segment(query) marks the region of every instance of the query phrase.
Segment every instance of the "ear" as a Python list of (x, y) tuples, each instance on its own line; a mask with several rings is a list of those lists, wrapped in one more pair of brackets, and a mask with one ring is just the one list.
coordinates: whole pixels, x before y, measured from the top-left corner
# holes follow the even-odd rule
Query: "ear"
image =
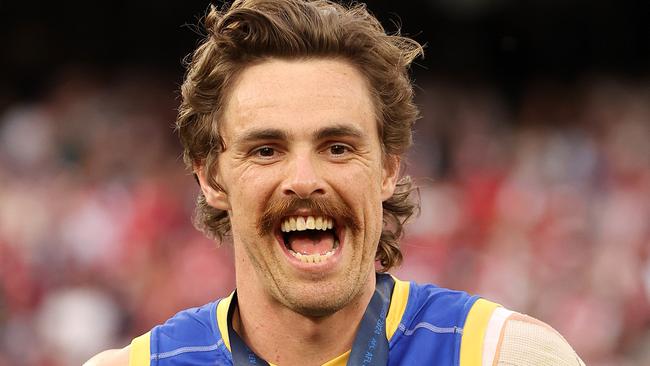
[(207, 203), (212, 207), (222, 210), (226, 211), (230, 209), (230, 204), (226, 192), (221, 189), (216, 189), (210, 185), (206, 175), (206, 169), (202, 166), (196, 166), (194, 170), (199, 182), (202, 192), (205, 197)]
[(382, 171), (381, 194), (382, 202), (388, 200), (393, 194), (395, 190), (398, 179), (400, 169), (400, 165), (401, 161), (400, 157), (395, 155), (387, 155), (384, 160), (383, 165)]

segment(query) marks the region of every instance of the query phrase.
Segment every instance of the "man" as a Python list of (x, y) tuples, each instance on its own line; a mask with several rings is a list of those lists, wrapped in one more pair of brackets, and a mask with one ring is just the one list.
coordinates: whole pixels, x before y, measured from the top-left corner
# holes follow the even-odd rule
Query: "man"
[(466, 293), (403, 282), (383, 273), (400, 262), (399, 239), (404, 221), (413, 213), (414, 205), (409, 199), (411, 187), (409, 177), (399, 178), (401, 157), (411, 143), (411, 128), (418, 114), (406, 68), (421, 53), (421, 45), (404, 37), (386, 35), (380, 24), (360, 5), (346, 8), (324, 0), (241, 0), (222, 11), (212, 8), (205, 20), (208, 37), (195, 51), (184, 83), (177, 127), (185, 152), (185, 161), (198, 178), (202, 191), (197, 204), (196, 225), (211, 237), (233, 241), (237, 289), (231, 296), (197, 308), (181, 312), (120, 350), (107, 351), (90, 360), (87, 365), (374, 365), (489, 365), (497, 364), (578, 365), (583, 363), (561, 336), (545, 324)]

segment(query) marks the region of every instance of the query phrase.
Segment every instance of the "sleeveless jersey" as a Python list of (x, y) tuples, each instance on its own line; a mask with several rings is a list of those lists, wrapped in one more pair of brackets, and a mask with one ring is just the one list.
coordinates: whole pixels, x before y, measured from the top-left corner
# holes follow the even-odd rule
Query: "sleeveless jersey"
[[(386, 321), (386, 333), (389, 343), (389, 365), (427, 365), (480, 366), (482, 361), (483, 340), (489, 319), (498, 305), (460, 291), (454, 291), (431, 285), (422, 285), (396, 280)], [(181, 311), (164, 323), (132, 341), (129, 366), (216, 365), (233, 366), (227, 327), (227, 314), (232, 296), (199, 307)], [(328, 362), (322, 366), (345, 366), (350, 351)]]

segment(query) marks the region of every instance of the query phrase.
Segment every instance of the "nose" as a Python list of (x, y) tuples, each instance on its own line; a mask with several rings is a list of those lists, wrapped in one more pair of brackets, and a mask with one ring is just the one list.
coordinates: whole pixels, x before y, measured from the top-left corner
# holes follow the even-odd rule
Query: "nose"
[(291, 167), (287, 178), (283, 184), (282, 189), (283, 194), (288, 195), (295, 195), (302, 199), (310, 198), (312, 195), (325, 194), (325, 185), (322, 178), (315, 168), (311, 155), (304, 155), (296, 156)]

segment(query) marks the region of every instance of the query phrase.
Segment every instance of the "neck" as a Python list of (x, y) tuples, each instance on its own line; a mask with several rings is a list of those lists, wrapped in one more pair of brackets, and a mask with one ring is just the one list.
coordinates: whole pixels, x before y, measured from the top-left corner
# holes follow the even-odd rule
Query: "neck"
[(350, 350), (354, 341), (359, 325), (375, 289), (375, 279), (374, 275), (369, 279), (368, 284), (354, 300), (336, 313), (322, 317), (309, 317), (293, 311), (269, 296), (262, 288), (257, 288), (259, 281), (237, 281), (239, 307), (233, 317), (233, 326), (245, 343), (258, 355), (271, 363), (284, 366), (301, 365), (320, 365)]

